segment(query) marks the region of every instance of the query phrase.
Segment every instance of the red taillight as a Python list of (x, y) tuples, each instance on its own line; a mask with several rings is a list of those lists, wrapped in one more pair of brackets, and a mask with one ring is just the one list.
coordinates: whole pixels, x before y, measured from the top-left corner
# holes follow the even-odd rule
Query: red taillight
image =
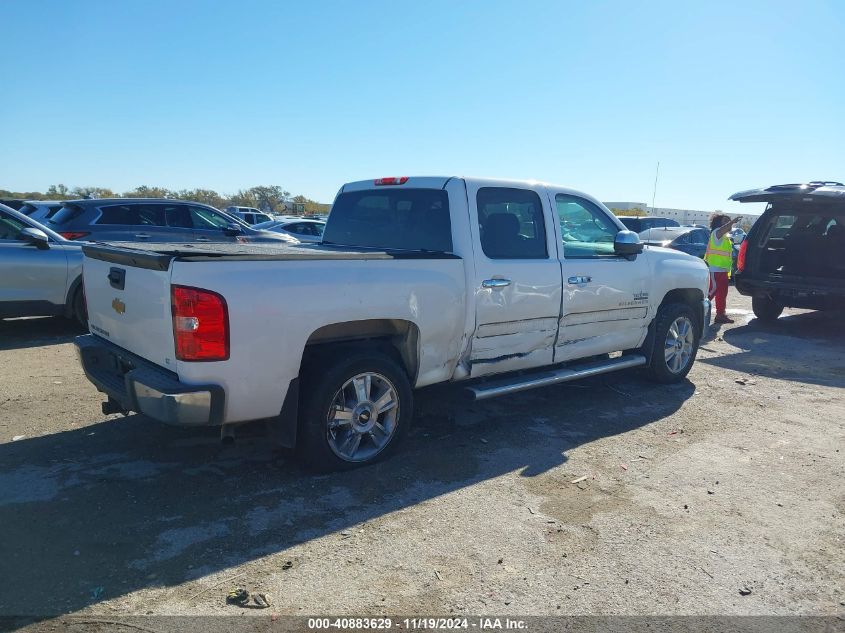
[(404, 184), (408, 181), (409, 177), (405, 176), (401, 177), (388, 177), (377, 179), (373, 182), (377, 186), (396, 185), (400, 185)]
[(229, 336), (227, 304), (222, 296), (214, 292), (197, 288), (173, 285), (171, 289), (171, 303), (176, 359), (184, 361), (220, 361), (229, 359)]
[(745, 268), (746, 260), (746, 256), (748, 245), (748, 240), (746, 239), (741, 244), (737, 258), (737, 262), (736, 267), (737, 272), (743, 272)]
[(66, 239), (70, 240), (74, 240), (79, 239), (86, 236), (90, 234), (90, 232), (68, 231), (63, 232), (58, 233)]

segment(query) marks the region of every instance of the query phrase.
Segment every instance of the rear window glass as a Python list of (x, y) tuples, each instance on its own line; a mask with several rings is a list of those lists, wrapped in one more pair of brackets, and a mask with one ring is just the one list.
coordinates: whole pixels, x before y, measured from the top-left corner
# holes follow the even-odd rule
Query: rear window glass
[(76, 205), (64, 205), (50, 220), (51, 224), (60, 225), (65, 224), (78, 217), (83, 213), (83, 209)]
[(770, 238), (781, 238), (786, 235), (795, 223), (796, 219), (796, 215), (780, 215), (776, 217), (769, 235)]
[(343, 193), (339, 195), (333, 207), (330, 221), (326, 226), (323, 236), (325, 242), (342, 245), (401, 250), (423, 250), (443, 252), (452, 252), (451, 226), (447, 192), (436, 189), (391, 189), (371, 190)]
[(642, 230), (661, 227), (679, 227), (680, 225), (677, 221), (666, 218), (644, 218), (642, 221)]

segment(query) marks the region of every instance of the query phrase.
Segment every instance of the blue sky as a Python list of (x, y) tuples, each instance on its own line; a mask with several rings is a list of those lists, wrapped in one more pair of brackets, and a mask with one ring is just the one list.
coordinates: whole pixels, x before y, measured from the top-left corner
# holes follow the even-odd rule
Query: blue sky
[(0, 189), (41, 190), (54, 183), (103, 186), (120, 191), (144, 184), (180, 188), (206, 187), (226, 192), (258, 184), (277, 184), (320, 201), (329, 201), (344, 181), (391, 175), (440, 174), (542, 179), (584, 190), (604, 200), (651, 201), (656, 162), (661, 163), (656, 205), (699, 209), (734, 208), (724, 200), (736, 190), (781, 182), (845, 178), (845, 36), (845, 2), (531, 2), (474, 1), (456, 2), (283, 2), (2, 0), (0, 74), (5, 89), (0, 104)]

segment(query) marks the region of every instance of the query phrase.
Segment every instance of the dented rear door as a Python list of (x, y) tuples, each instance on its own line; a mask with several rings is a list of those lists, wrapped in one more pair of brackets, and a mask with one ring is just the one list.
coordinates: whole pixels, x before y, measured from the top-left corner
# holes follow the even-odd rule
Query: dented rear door
[(561, 268), (556, 255), (554, 226), (550, 223), (551, 211), (543, 188), (503, 186), (501, 182), (472, 180), (467, 182), (471, 230), (475, 247), (475, 280), (474, 288), (476, 323), (470, 351), (471, 377), (479, 376), (545, 365), (552, 363), (561, 305)]

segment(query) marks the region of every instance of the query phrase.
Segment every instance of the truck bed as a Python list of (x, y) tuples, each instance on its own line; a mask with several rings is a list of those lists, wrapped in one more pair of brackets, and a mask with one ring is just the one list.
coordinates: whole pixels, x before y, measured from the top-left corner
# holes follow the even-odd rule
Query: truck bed
[(245, 244), (224, 242), (218, 243), (179, 243), (125, 242), (107, 244), (95, 242), (83, 246), (84, 255), (94, 259), (156, 270), (167, 270), (172, 260), (199, 262), (223, 259), (232, 260), (265, 261), (346, 260), (442, 259), (461, 259), (456, 254), (430, 251), (399, 251), (321, 244), (296, 245), (280, 244)]

